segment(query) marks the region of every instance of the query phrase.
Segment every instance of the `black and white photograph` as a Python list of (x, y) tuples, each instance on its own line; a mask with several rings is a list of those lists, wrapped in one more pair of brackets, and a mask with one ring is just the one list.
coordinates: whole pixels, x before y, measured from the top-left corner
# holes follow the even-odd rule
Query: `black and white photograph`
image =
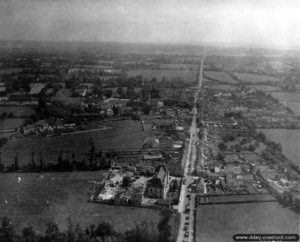
[(171, 242), (300, 241), (300, 0), (0, 0), (0, 242)]

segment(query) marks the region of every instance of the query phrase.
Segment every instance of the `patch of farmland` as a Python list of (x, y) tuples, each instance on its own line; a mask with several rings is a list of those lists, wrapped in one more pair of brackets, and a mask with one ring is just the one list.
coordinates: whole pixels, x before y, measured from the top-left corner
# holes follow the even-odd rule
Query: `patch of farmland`
[(254, 83), (271, 82), (280, 82), (281, 80), (277, 78), (271, 76), (259, 74), (240, 73), (235, 73), (235, 74), (240, 81), (250, 83)]
[(205, 85), (206, 88), (217, 90), (230, 91), (234, 91), (238, 89), (238, 87), (237, 86), (229, 85)]
[(71, 89), (67, 89), (63, 88), (59, 90), (52, 99), (54, 101), (59, 101), (65, 104), (71, 104), (80, 105), (82, 100), (82, 98), (80, 97), (71, 97), (72, 92)]
[(290, 108), (296, 115), (300, 115), (300, 93), (281, 92), (280, 92), (274, 92), (270, 94), (275, 98), (277, 99), (284, 105)]
[(39, 92), (47, 85), (44, 83), (30, 83), (30, 85), (31, 89), (29, 94), (32, 95), (41, 93)]
[(5, 69), (1, 69), (0, 71), (0, 75), (7, 74), (15, 73), (20, 72), (24, 69), (20, 68), (7, 68)]
[(167, 80), (182, 80), (186, 82), (193, 82), (197, 80), (197, 71), (195, 70), (162, 70), (142, 69), (136, 70), (128, 70), (127, 75), (130, 77), (142, 76), (144, 78), (142, 79), (150, 80), (155, 77), (157, 81), (161, 81), (165, 78)]
[(22, 126), (22, 125), (24, 121), (24, 119), (20, 118), (8, 118), (10, 119), (5, 119), (0, 121), (0, 131), (7, 130), (16, 129), (21, 126)]
[(205, 76), (214, 80), (220, 81), (221, 82), (232, 83), (236, 83), (238, 82), (234, 80), (229, 74), (225, 72), (209, 71), (204, 71), (204, 76)]
[(35, 106), (19, 105), (1, 105), (0, 108), (0, 115), (6, 112), (7, 114), (12, 113), (14, 117), (27, 117), (35, 113)]
[(148, 221), (148, 226), (153, 229), (153, 234), (157, 234), (156, 226), (160, 219), (159, 211), (144, 208), (140, 208), (117, 206), (111, 206), (100, 204), (88, 203), (89, 192), (99, 184), (105, 175), (103, 171), (95, 172), (72, 172), (50, 173), (11, 173), (1, 174), (0, 179), (0, 212), (1, 216), (6, 216), (10, 218), (15, 229), (20, 232), (22, 228), (30, 226), (37, 232), (44, 232), (47, 224), (50, 221), (56, 222), (61, 230), (67, 230), (67, 220), (69, 217), (74, 225), (79, 224), (84, 228), (92, 224), (98, 224), (105, 221), (111, 223), (117, 231), (124, 232), (135, 227), (138, 224), (144, 221)]
[(278, 87), (271, 86), (267, 85), (247, 85), (247, 87), (252, 88), (263, 91), (268, 92), (274, 92), (282, 90)]
[(35, 154), (36, 163), (40, 158), (40, 152), (44, 161), (56, 163), (57, 162), (60, 151), (69, 151), (69, 154), (74, 153), (76, 159), (80, 161), (84, 158), (87, 159), (87, 154), (89, 150), (89, 139), (92, 138), (95, 144), (96, 150), (101, 149), (121, 149), (134, 148), (138, 149), (142, 147), (143, 142), (147, 134), (142, 130), (142, 126), (140, 122), (131, 120), (123, 120), (108, 123), (104, 125), (112, 127), (112, 129), (94, 131), (82, 133), (71, 133), (66, 135), (50, 137), (34, 136), (19, 138), (13, 140), (9, 140), (8, 143), (1, 148), (2, 154), (2, 160), (5, 165), (13, 164), (16, 153), (17, 151), (19, 154), (19, 162), (21, 166), (30, 163), (32, 152), (36, 153)]
[(178, 63), (180, 64), (161, 64), (160, 67), (162, 69), (170, 69), (187, 70), (198, 70), (199, 68), (199, 66), (195, 64), (182, 64)]
[[(299, 215), (289, 209), (285, 208), (277, 202), (263, 202), (261, 203), (252, 203), (207, 205), (199, 206), (196, 211), (195, 237), (195, 241), (200, 242), (204, 242), (208, 241), (212, 242), (227, 241), (233, 241), (232, 237), (234, 234), (243, 233), (249, 234), (254, 233), (299, 233)], [(203, 222), (205, 218), (205, 223)]]

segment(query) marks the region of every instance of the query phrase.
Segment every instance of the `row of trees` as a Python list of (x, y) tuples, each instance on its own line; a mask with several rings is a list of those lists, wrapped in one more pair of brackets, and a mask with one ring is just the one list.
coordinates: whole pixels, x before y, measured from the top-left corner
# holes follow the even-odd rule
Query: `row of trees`
[(22, 230), (21, 234), (17, 234), (10, 220), (5, 217), (2, 219), (2, 223), (0, 227), (0, 241), (7, 242), (170, 242), (172, 234), (170, 223), (171, 213), (167, 210), (162, 210), (161, 213), (162, 218), (157, 226), (158, 234), (153, 231), (155, 227), (145, 222), (140, 223), (134, 228), (123, 233), (117, 232), (115, 228), (110, 223), (104, 222), (101, 223), (96, 226), (92, 225), (84, 229), (81, 228), (78, 224), (74, 226), (69, 218), (68, 223), (68, 227), (66, 231), (60, 231), (58, 227), (55, 223), (51, 222), (48, 223), (44, 234), (36, 234), (32, 227), (28, 226)]

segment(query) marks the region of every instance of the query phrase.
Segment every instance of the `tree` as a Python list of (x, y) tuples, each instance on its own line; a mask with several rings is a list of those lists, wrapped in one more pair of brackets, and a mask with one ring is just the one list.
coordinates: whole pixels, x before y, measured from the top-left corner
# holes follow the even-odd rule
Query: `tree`
[(124, 176), (122, 180), (122, 187), (126, 188), (129, 187), (129, 186), (131, 182), (131, 180), (129, 176)]
[(252, 152), (256, 151), (255, 150), (255, 146), (252, 144), (251, 144), (248, 146), (248, 150)]
[(224, 144), (223, 142), (219, 144), (218, 147), (221, 151), (225, 151), (227, 148), (226, 144)]
[(151, 106), (146, 104), (146, 106), (145, 104), (143, 108), (143, 112), (145, 115), (149, 115), (151, 110)]
[(113, 228), (111, 224), (110, 223), (102, 222), (104, 223), (100, 223), (96, 228), (94, 232), (94, 234), (97, 238), (98, 235), (104, 242), (105, 238), (110, 237), (116, 234), (116, 233)]
[(135, 87), (129, 86), (126, 91), (126, 97), (131, 99), (135, 98), (136, 94), (134, 88)]
[(15, 238), (15, 233), (12, 225), (11, 224), (11, 223), (7, 217), (4, 217), (2, 220), (2, 227), (0, 229), (0, 241), (9, 241), (7, 242), (13, 241), (14, 236)]
[(19, 153), (17, 152), (15, 157), (14, 166), (14, 170), (19, 170)]
[(27, 242), (31, 242), (35, 241), (35, 238), (36, 236), (31, 226), (29, 227), (25, 227), (22, 231), (22, 238)]
[(124, 95), (123, 87), (118, 87), (117, 92), (122, 98)]
[(107, 98), (111, 98), (113, 93), (112, 94), (112, 90), (106, 90), (104, 94), (105, 97)]
[(170, 241), (171, 231), (171, 225), (170, 227), (169, 222), (171, 215), (171, 214), (169, 210), (166, 209), (161, 211), (162, 218), (159, 223), (157, 227), (158, 227), (159, 233), (159, 237), (158, 241), (161, 242), (166, 242)]

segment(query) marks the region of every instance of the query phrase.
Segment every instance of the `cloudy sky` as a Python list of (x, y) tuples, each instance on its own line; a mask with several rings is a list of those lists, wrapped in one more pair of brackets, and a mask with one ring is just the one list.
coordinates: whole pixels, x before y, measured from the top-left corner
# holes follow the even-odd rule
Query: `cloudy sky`
[(0, 39), (17, 40), (56, 40), (85, 41), (103, 41), (161, 43), (216, 43), (227, 45), (263, 46), (285, 48), (300, 48), (300, 0), (294, 0), (0, 0)]

